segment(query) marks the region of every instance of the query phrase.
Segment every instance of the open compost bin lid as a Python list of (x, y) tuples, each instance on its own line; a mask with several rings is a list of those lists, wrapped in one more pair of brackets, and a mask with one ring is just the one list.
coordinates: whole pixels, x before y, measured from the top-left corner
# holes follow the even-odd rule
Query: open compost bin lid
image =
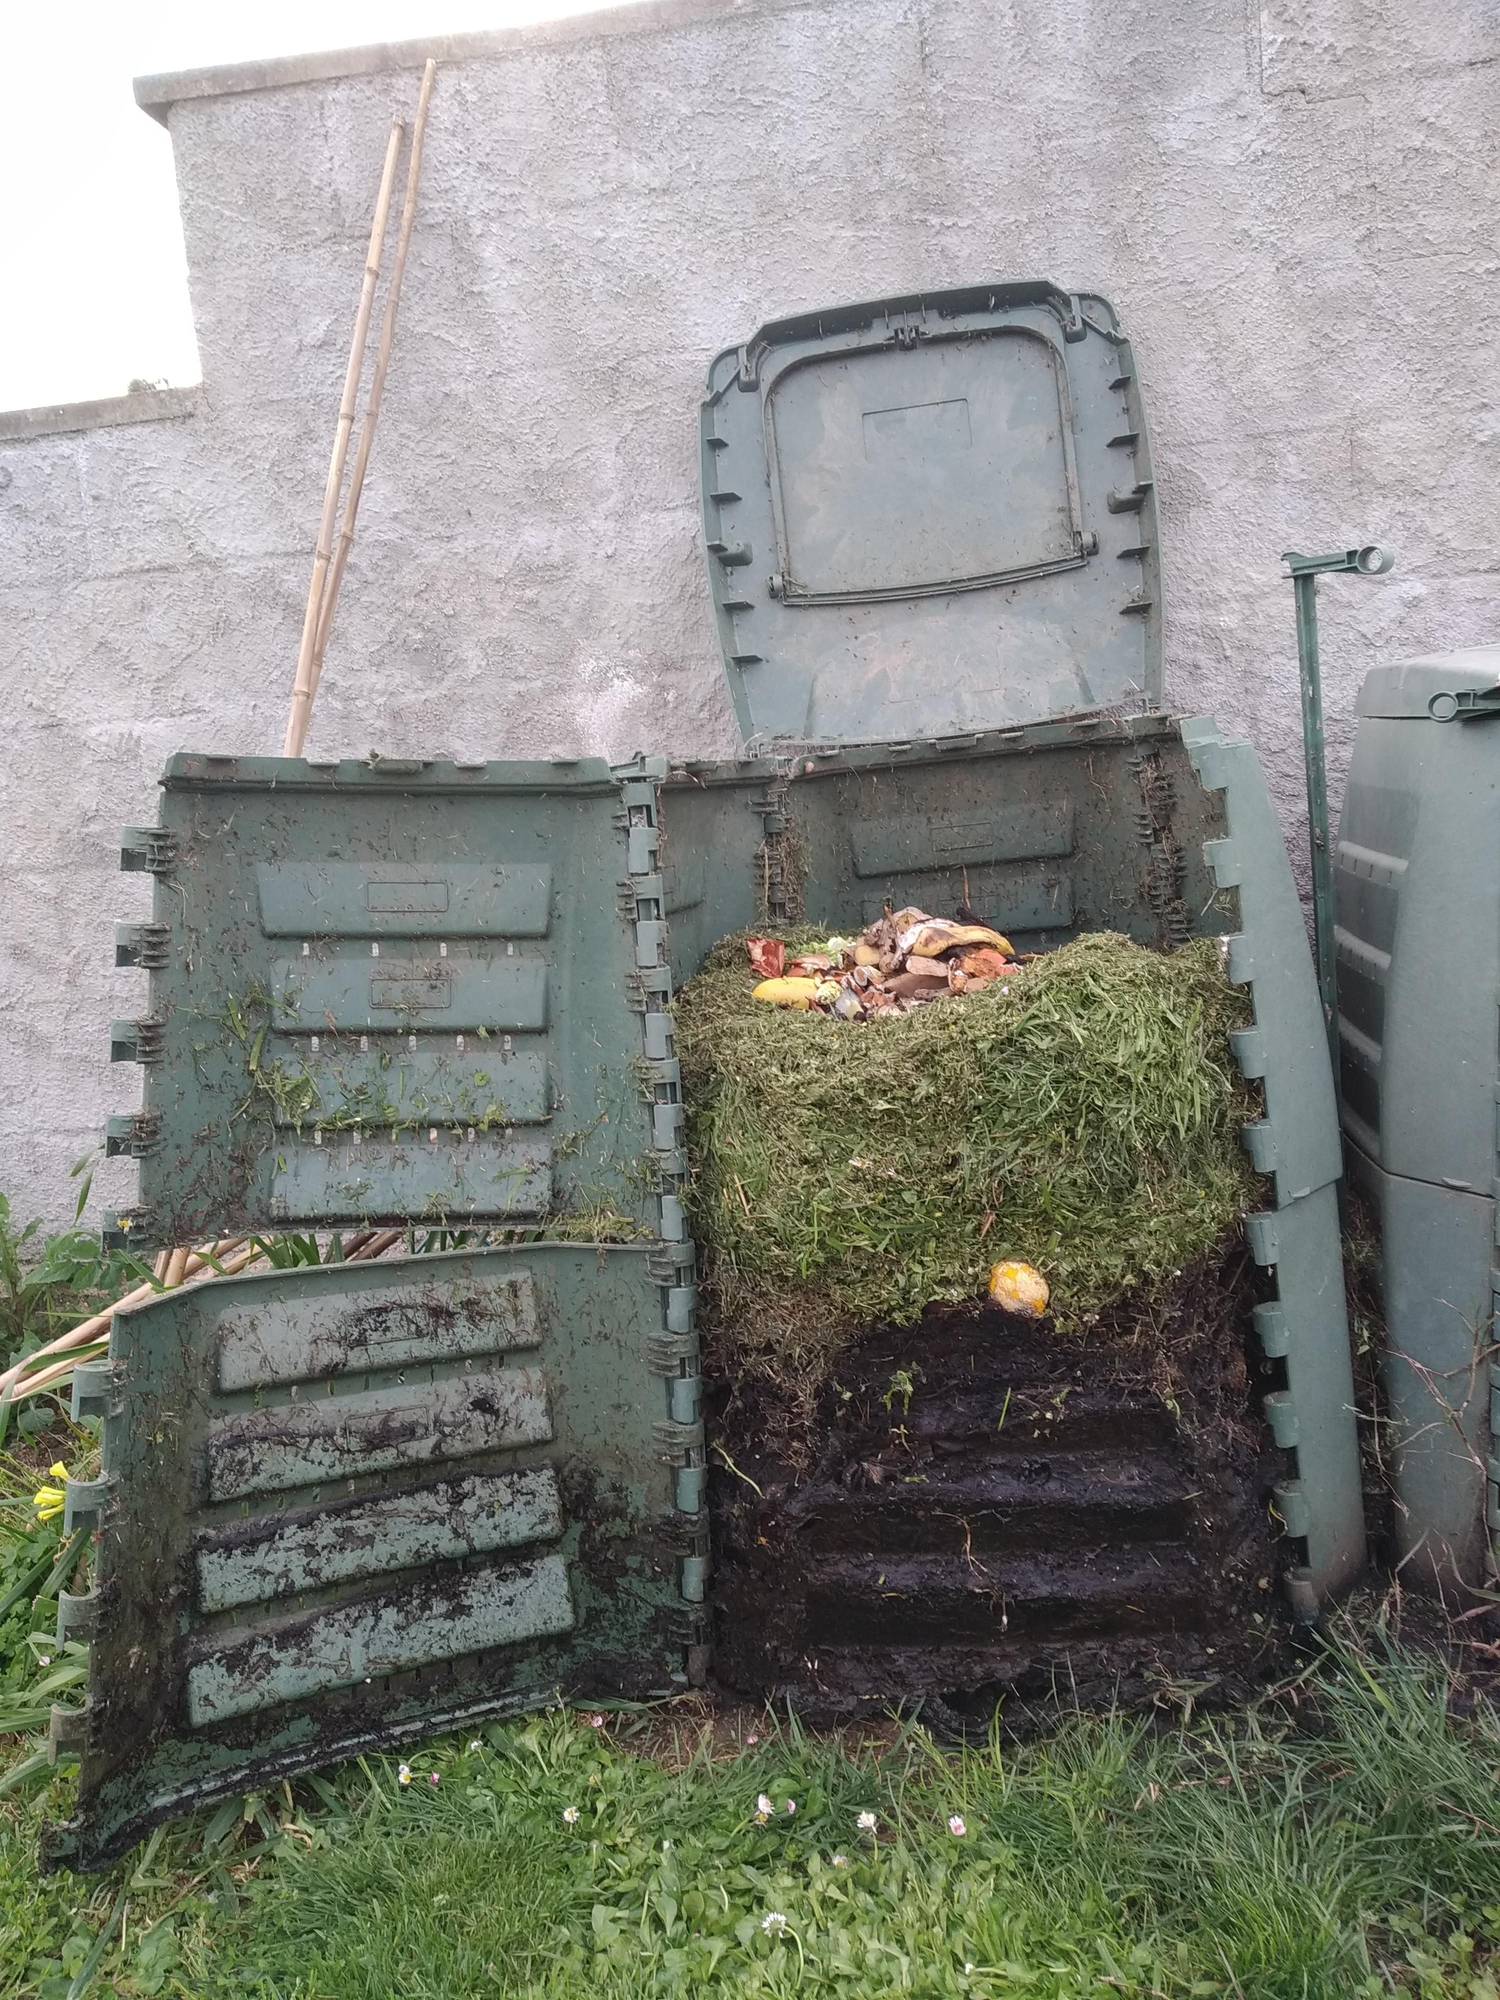
[(709, 570), (725, 663), (743, 736), (829, 743), (938, 737), (1107, 708), (1160, 708), (1162, 658), (1156, 496), (1131, 351), (1106, 300), (1036, 282), (979, 286), (843, 307), (771, 323), (712, 363), (702, 417), (702, 488)]

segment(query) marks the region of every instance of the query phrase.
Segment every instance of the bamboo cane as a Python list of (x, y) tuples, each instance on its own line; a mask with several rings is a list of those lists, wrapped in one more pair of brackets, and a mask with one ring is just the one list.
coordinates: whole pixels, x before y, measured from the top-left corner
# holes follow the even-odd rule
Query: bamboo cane
[[(185, 1255), (184, 1277), (171, 1287), (148, 1283), (137, 1287), (104, 1310), (27, 1356), (0, 1375), (0, 1395), (14, 1401), (38, 1391), (63, 1378), (83, 1357), (78, 1350), (105, 1347), (115, 1314), (160, 1295), (162, 1289), (177, 1289), (206, 1275), (235, 1276), (266, 1253), (264, 1249), (239, 1237), (208, 1245)], [(360, 1233), (345, 1261), (367, 1261), (379, 1258), (402, 1238), (402, 1230)], [(34, 1375), (39, 1363), (50, 1364)]]
[(348, 1257), (345, 1261), (369, 1261), (381, 1257), (388, 1249), (401, 1240), (404, 1233), (401, 1229), (379, 1233), (358, 1250)]
[[(54, 1355), (63, 1354), (106, 1335), (117, 1312), (141, 1304), (158, 1295), (165, 1287), (159, 1281), (140, 1284), (102, 1312), (93, 1316), (16, 1363), (0, 1375), (1, 1396), (40, 1361)], [(244, 1243), (244, 1238), (233, 1238), (206, 1244), (186, 1257), (184, 1281), (210, 1268), (210, 1260), (221, 1264), (225, 1275), (233, 1275), (257, 1251), (246, 1251), (237, 1262), (223, 1262)], [(162, 1256), (168, 1258), (176, 1253), (166, 1252)]]
[(308, 708), (319, 684), (328, 637), (354, 535), (365, 476), (372, 448), (391, 354), (402, 285), (414, 219), (430, 98), (437, 64), (431, 59), (425, 64), (414, 123), (403, 209), (374, 368), (360, 431), (339, 540), (319, 614)]
[(392, 122), (366, 258), (364, 275), (326, 485), (284, 746), (284, 756), (300, 756), (304, 745), (311, 704), (316, 634), (332, 544), (339, 495), (353, 421), (376, 282), (378, 276), (399, 148), (405, 125), (399, 119)]

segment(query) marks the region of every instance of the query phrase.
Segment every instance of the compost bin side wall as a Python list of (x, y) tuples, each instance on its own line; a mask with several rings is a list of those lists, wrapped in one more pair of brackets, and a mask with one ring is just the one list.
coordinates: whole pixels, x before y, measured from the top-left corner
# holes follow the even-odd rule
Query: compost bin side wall
[[(1369, 661), (1492, 638), (1490, 424), (1500, 322), (1486, 273), (1500, 126), (1500, 21), (1463, 0), (1204, 0), (1064, 0), (1041, 10), (918, 0), (673, 1), (442, 47), (422, 196), (384, 414), (309, 748), (506, 754), (651, 749), (720, 756), (734, 747), (698, 545), (696, 408), (708, 357), (770, 317), (897, 289), (1041, 275), (1112, 296), (1131, 336), (1152, 431), (1166, 542), (1167, 697), (1254, 738), (1298, 852), (1301, 778), (1290, 608), (1274, 559), (1281, 548), (1389, 538), (1401, 561), (1388, 583), (1325, 587), (1325, 662), (1337, 798), (1354, 687)], [(252, 67), (147, 92), (173, 135), (205, 389), (198, 414), (165, 423), (0, 422), (1, 648), (10, 737), (0, 826), (11, 861), (0, 920), (1, 1180), (22, 1212), (69, 1219), (67, 1168), (138, 1087), (107, 1068), (107, 1021), (141, 1011), (143, 981), (110, 965), (109, 922), (146, 916), (144, 883), (113, 878), (115, 826), (153, 820), (155, 775), (180, 746), (263, 754), (280, 745), (325, 465), (389, 116), (412, 112), (419, 56), (410, 51)], [(100, 1191), (130, 1200), (123, 1162)]]

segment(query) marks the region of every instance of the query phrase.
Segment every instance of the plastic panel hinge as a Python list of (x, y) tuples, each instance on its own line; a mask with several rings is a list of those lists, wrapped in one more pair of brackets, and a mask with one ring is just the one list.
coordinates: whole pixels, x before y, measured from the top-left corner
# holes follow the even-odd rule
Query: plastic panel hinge
[(1238, 843), (1232, 838), (1220, 838), (1203, 842), (1204, 859), (1214, 875), (1217, 887), (1223, 889), (1239, 886), (1243, 878), (1243, 861)]
[(1300, 1431), (1294, 1399), (1290, 1391), (1282, 1390), (1267, 1393), (1263, 1400), (1263, 1412), (1277, 1445), (1283, 1448), (1294, 1448), (1298, 1443)]
[(1311, 1525), (1311, 1512), (1304, 1487), (1300, 1480), (1294, 1479), (1276, 1483), (1272, 1489), (1274, 1505), (1288, 1536), (1295, 1538), (1306, 1538)]
[(86, 1418), (102, 1419), (120, 1414), (123, 1407), (123, 1376), (118, 1364), (105, 1359), (79, 1364), (74, 1370), (72, 1382), (71, 1415), (75, 1423)]
[(631, 825), (628, 830), (628, 850), (627, 869), (632, 878), (654, 873), (660, 841), (659, 829), (652, 825)]
[(1290, 1336), (1284, 1309), (1279, 1302), (1269, 1302), (1256, 1305), (1253, 1310), (1253, 1318), (1262, 1351), (1267, 1358), (1274, 1359), (1283, 1357), (1289, 1352)]
[(59, 1595), (56, 1631), (56, 1640), (59, 1648), (69, 1640), (89, 1642), (95, 1637), (98, 1627), (99, 1598), (93, 1591), (75, 1596), (63, 1590)]
[(1265, 1076), (1267, 1068), (1267, 1056), (1263, 1036), (1258, 1028), (1251, 1027), (1231, 1031), (1229, 1037), (1232, 1052), (1243, 1076), (1248, 1080), (1255, 1080)]
[(707, 1644), (711, 1633), (710, 1621), (706, 1613), (690, 1608), (685, 1604), (671, 1610), (667, 1616), (667, 1628), (672, 1642), (681, 1647), (695, 1647)]
[(1241, 1132), (1244, 1145), (1256, 1171), (1263, 1174), (1273, 1172), (1279, 1162), (1275, 1128), (1269, 1120), (1263, 1118), (1242, 1124)]
[(113, 1223), (106, 1223), (101, 1230), (101, 1244), (105, 1250), (120, 1250), (149, 1243), (157, 1228), (157, 1211), (152, 1205), (144, 1204), (117, 1214)]
[(661, 1199), (661, 1235), (665, 1242), (679, 1242), (685, 1239), (687, 1234), (686, 1217), (681, 1201), (674, 1195), (664, 1194)]
[(1231, 985), (1244, 985), (1250, 983), (1255, 975), (1256, 968), (1253, 948), (1249, 937), (1242, 933), (1230, 935), (1227, 940), (1227, 978)]
[(701, 1421), (684, 1423), (662, 1420), (653, 1425), (653, 1434), (659, 1447), (662, 1460), (671, 1465), (684, 1466), (701, 1461), (704, 1447), (704, 1427)]
[(82, 1756), (89, 1747), (91, 1705), (87, 1701), (79, 1707), (66, 1707), (54, 1704), (50, 1712), (47, 1749), (49, 1765), (56, 1765), (61, 1759), (74, 1760)]
[(124, 872), (147, 872), (163, 874), (169, 871), (177, 859), (178, 845), (175, 835), (162, 827), (146, 828), (123, 828), (120, 834), (120, 869)]
[(1320, 1609), (1319, 1598), (1311, 1570), (1300, 1567), (1288, 1571), (1283, 1582), (1294, 1623), (1311, 1624), (1317, 1621)]
[(653, 1145), (659, 1152), (675, 1151), (680, 1147), (685, 1111), (685, 1107), (679, 1103), (655, 1104), (652, 1109)]
[(682, 1558), (679, 1585), (683, 1600), (692, 1603), (701, 1603), (705, 1600), (710, 1569), (709, 1558), (702, 1555), (691, 1555)]
[(105, 1157), (144, 1157), (159, 1142), (161, 1122), (156, 1112), (142, 1112), (114, 1115), (105, 1122)]
[(648, 1336), (646, 1347), (647, 1365), (654, 1374), (672, 1379), (680, 1378), (684, 1366), (696, 1366), (699, 1353), (699, 1344), (695, 1334), (687, 1331), (675, 1332), (668, 1330)]
[(70, 1480), (66, 1485), (63, 1530), (66, 1538), (80, 1527), (97, 1525), (113, 1492), (115, 1482), (112, 1474), (106, 1473), (91, 1481)]
[(1192, 763), (1202, 788), (1207, 792), (1223, 791), (1229, 783), (1229, 745), (1218, 739), (1193, 740), (1184, 728), (1183, 737), (1188, 746)]
[(699, 1374), (673, 1376), (670, 1385), (670, 1420), (677, 1425), (693, 1426), (701, 1423), (702, 1379)]
[(115, 962), (117, 967), (137, 967), (150, 970), (165, 966), (168, 961), (170, 942), (170, 927), (163, 923), (150, 922), (135, 924), (118, 924), (115, 930)]
[(662, 962), (667, 933), (666, 923), (659, 920), (642, 920), (636, 924), (636, 966), (641, 969), (657, 968)]
[(673, 1051), (673, 1017), (665, 1011), (651, 1011), (643, 1018), (645, 1054), (648, 1061), (659, 1061), (669, 1058)]
[(163, 1027), (159, 1021), (147, 1018), (139, 1020), (115, 1020), (110, 1025), (110, 1061), (149, 1064), (159, 1061), (163, 1053)]
[(1278, 1220), (1274, 1211), (1261, 1211), (1246, 1217), (1245, 1223), (1247, 1239), (1253, 1259), (1259, 1266), (1270, 1268), (1278, 1262), (1280, 1250)]
[(674, 1285), (669, 1289), (666, 1304), (666, 1324), (668, 1332), (686, 1334), (693, 1332), (696, 1301), (696, 1287), (691, 1285)]
[(679, 1242), (657, 1242), (647, 1253), (647, 1269), (652, 1281), (663, 1288), (676, 1289), (686, 1288), (691, 1285), (695, 1272), (695, 1251), (690, 1239)]

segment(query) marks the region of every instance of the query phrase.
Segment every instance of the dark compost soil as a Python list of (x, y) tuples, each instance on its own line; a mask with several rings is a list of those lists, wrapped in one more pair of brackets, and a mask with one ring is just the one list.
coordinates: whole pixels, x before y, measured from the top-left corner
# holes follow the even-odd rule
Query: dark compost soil
[(1102, 1313), (1081, 1335), (986, 1308), (931, 1307), (914, 1326), (872, 1330), (841, 1357), (814, 1401), (810, 1431), (788, 1437), (783, 1394), (759, 1376), (716, 1374), (712, 1331), (706, 1340), (711, 1510), (715, 1541), (715, 1672), (721, 1689), (790, 1704), (811, 1723), (831, 1723), (907, 1705), (948, 1733), (986, 1727), (999, 1705), (1008, 1729), (1068, 1707), (1242, 1700), (1288, 1657), (1269, 1489), (1289, 1468), (1259, 1416), (1261, 1392), (1274, 1385), (1251, 1340), (1256, 1274), (1237, 1235), (1206, 1260)]

